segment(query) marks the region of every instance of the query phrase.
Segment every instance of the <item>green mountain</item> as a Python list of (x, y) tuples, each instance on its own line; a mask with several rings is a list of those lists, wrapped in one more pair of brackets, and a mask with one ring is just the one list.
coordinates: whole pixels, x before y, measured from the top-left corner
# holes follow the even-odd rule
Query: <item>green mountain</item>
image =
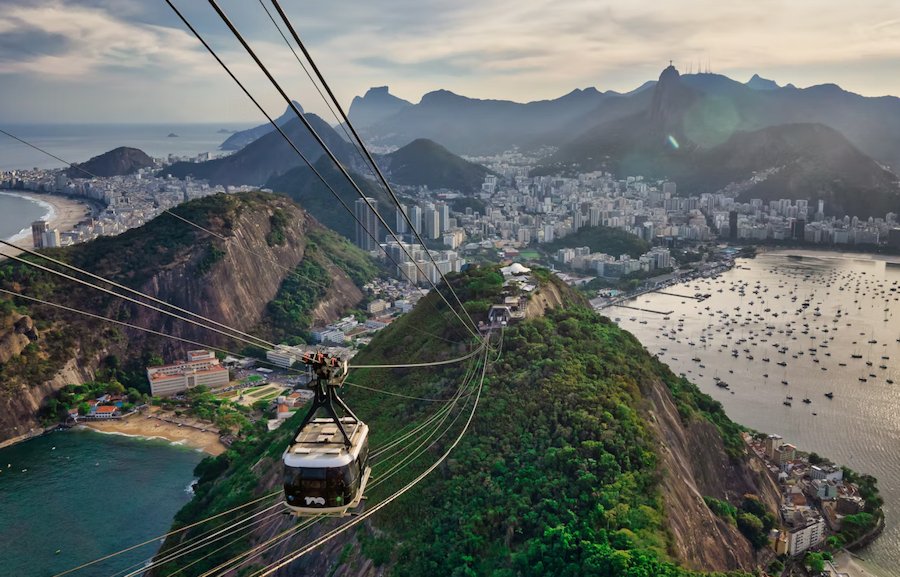
[(426, 186), (431, 189), (439, 189), (443, 188), (460, 191), (464, 193), (473, 193), (479, 191), (486, 175), (490, 172), (487, 168), (468, 161), (454, 154), (436, 142), (426, 139), (418, 139), (395, 151), (379, 157), (378, 161), (380, 166), (389, 173), (389, 180), (402, 185), (415, 186)]
[[(286, 195), (301, 205), (315, 218), (324, 225), (350, 239), (355, 239), (356, 223), (348, 213), (335, 199), (334, 195), (314, 174), (308, 167), (302, 166), (293, 169), (282, 175), (273, 176), (266, 182), (265, 187), (277, 193)], [(314, 164), (316, 168), (348, 207), (353, 211), (359, 195), (328, 158), (323, 157)], [(366, 196), (373, 198), (377, 201), (376, 208), (389, 224), (393, 224), (394, 204), (382, 187), (355, 172), (350, 174)], [(384, 231), (372, 231), (383, 242)]]
[(592, 252), (601, 252), (618, 257), (623, 254), (627, 254), (634, 259), (645, 253), (651, 248), (650, 244), (637, 236), (620, 229), (601, 226), (588, 226), (580, 229), (576, 232), (542, 246), (546, 251), (552, 252), (562, 248), (570, 248), (588, 246)]
[[(215, 237), (164, 213), (143, 226), (119, 235), (61, 249), (47, 249), (48, 255), (242, 331), (277, 340), (302, 338), (312, 324), (333, 321), (363, 299), (359, 288), (379, 271), (373, 261), (343, 238), (326, 229), (287, 198), (260, 193), (209, 196), (178, 206), (173, 212), (223, 237)], [(0, 440), (37, 424), (39, 409), (54, 392), (66, 384), (92, 380), (99, 375), (139, 389), (147, 389), (144, 367), (150, 357), (182, 358), (189, 345), (40, 304), (4, 297), (0, 302), (3, 322), (0, 327)], [(5, 261), (0, 268), (0, 287), (205, 344), (240, 351), (246, 344), (15, 262)]]
[(66, 175), (71, 178), (90, 178), (88, 173), (102, 177), (118, 176), (132, 174), (143, 168), (153, 167), (155, 163), (152, 158), (138, 148), (120, 147), (94, 157), (84, 163), (76, 164), (66, 170)]
[[(187, 162), (177, 162), (159, 172), (161, 176), (170, 175), (182, 179), (189, 176), (198, 179), (208, 180), (211, 184), (260, 186), (275, 175), (283, 174), (294, 168), (305, 165), (302, 160), (278, 132), (270, 131), (242, 148), (233, 154), (199, 163)], [(306, 118), (336, 156), (343, 162), (355, 163), (356, 153), (353, 147), (345, 140), (326, 122), (316, 115), (307, 113)], [(314, 162), (325, 154), (297, 117), (281, 126), (286, 135), (310, 161)]]
[[(888, 212), (900, 212), (900, 188), (897, 177), (854, 146), (838, 131), (821, 123), (787, 123), (750, 130), (736, 128), (741, 122), (736, 110), (752, 110), (747, 92), (768, 93), (772, 90), (756, 91), (714, 74), (686, 83), (671, 65), (661, 75), (645, 108), (600, 124), (560, 148), (534, 175), (604, 169), (620, 175), (633, 174), (676, 180), (681, 190), (694, 194), (717, 191), (732, 183), (742, 183), (741, 201), (752, 198), (775, 199), (780, 198), (824, 200), (827, 214), (835, 216), (883, 217)], [(713, 90), (719, 97), (708, 96)]]
[[(466, 435), (441, 468), (364, 523), (290, 565), (289, 574), (378, 574), (407, 577), (431, 575), (694, 576), (699, 571), (728, 571), (730, 575), (747, 575), (762, 562), (750, 540), (759, 544), (779, 502), (778, 488), (746, 450), (739, 427), (726, 418), (720, 405), (647, 353), (636, 339), (590, 309), (583, 299), (547, 272), (536, 271), (538, 286), (526, 307), (527, 319), (507, 327), (501, 339), (495, 335), (477, 411)], [(370, 426), (372, 452), (385, 448), (388, 441), (413, 428), (444, 405), (421, 399), (451, 399), (469, 372), (477, 377), (482, 370), (476, 361), (471, 367), (449, 365), (418, 370), (352, 371), (348, 381), (403, 396), (389, 397), (354, 387), (345, 392), (349, 404)], [(299, 416), (273, 433), (265, 433), (199, 465), (196, 497), (176, 516), (175, 529), (278, 489), (281, 472), (280, 456)], [(467, 349), (448, 343), (466, 335), (433, 293), (413, 311), (394, 322), (354, 359), (354, 363), (439, 360), (461, 355)], [(406, 453), (378, 458), (372, 478), (382, 482), (369, 491), (365, 512), (426, 468), (459, 432), (478, 387), (467, 388), (460, 421), (452, 421), (446, 438), (414, 437), (401, 445), (409, 450), (436, 444), (392, 475), (388, 472)], [(200, 551), (158, 568), (153, 574), (164, 575), (178, 568), (187, 576), (198, 574), (297, 525), (298, 521), (287, 518), (240, 536), (218, 551)], [(451, 280), (477, 321), (503, 293), (503, 278), (494, 267), (471, 269)], [(347, 521), (326, 520), (275, 546), (240, 569), (249, 574)], [(168, 538), (160, 556), (200, 534), (234, 522), (227, 516)], [(726, 501), (742, 509), (742, 530), (708, 508)]]

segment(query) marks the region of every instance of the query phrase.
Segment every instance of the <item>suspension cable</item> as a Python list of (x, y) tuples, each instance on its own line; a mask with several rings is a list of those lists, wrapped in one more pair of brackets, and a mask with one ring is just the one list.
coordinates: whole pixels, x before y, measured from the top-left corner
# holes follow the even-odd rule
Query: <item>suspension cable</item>
[[(352, 133), (364, 154), (384, 188), (396, 205), (399, 212), (403, 217), (422, 247), (426, 246), (424, 241), (407, 213), (403, 210), (399, 199), (355, 128), (318, 67), (299, 36), (291, 22), (277, 0), (271, 0), (273, 4), (293, 38), (311, 66), (317, 77), (340, 113), (345, 125)], [(436, 261), (430, 251), (426, 248), (426, 252), (436, 269), (439, 273), (459, 306), (463, 310), (472, 326), (477, 326), (464, 307), (456, 292), (438, 267)]]
[(482, 370), (481, 378), (471, 411), (460, 433), (446, 451), (430, 466), (423, 472), (390, 496), (363, 513), (337, 528), (317, 539), (305, 547), (271, 564), (262, 570), (254, 573), (252, 577), (264, 577), (272, 574), (309, 552), (325, 543), (354, 526), (364, 521), (411, 489), (443, 463), (454, 449), (458, 446), (471, 424), (477, 410), (483, 388), (487, 365), (486, 357)]
[(73, 271), (78, 272), (89, 277), (108, 284), (154, 302), (171, 308), (182, 313), (193, 316), (213, 325), (221, 327), (243, 336), (254, 339), (267, 346), (275, 347), (274, 344), (219, 322), (215, 321), (204, 316), (131, 288), (127, 286), (100, 276), (83, 269), (56, 259), (44, 254), (33, 251), (24, 247), (20, 247), (8, 241), (0, 239), (0, 243), (14, 249), (21, 250), (27, 254), (46, 260), (64, 268)]
[[(394, 238), (400, 248), (445, 301), (450, 309), (477, 341), (482, 339), (475, 329), (462, 318), (459, 313), (446, 299), (437, 286), (424, 272), (382, 216), (377, 212), (369, 199), (326, 143), (301, 112), (247, 42), (215, 0), (208, 0), (210, 4), (235, 37), (276, 89), (310, 134), (365, 203), (382, 225)], [(434, 267), (445, 281), (452, 294), (454, 291), (438, 267)], [(170, 5), (172, 0), (166, 0)], [(463, 306), (463, 312), (467, 314)]]
[(244, 508), (282, 493), (278, 490), (233, 508), (195, 522), (180, 528), (152, 538), (137, 544), (113, 553), (104, 556), (56, 574), (52, 577), (60, 577), (80, 570), (146, 545), (154, 543), (173, 535), (180, 533), (233, 512)]
[(215, 332), (231, 339), (238, 340), (250, 345), (260, 347), (259, 343), (255, 342), (249, 340), (197, 322), (176, 313), (171, 312), (116, 292), (106, 288), (96, 285), (84, 280), (13, 255), (1, 255), (26, 265), (55, 275), (122, 299), (183, 321), (201, 328)]

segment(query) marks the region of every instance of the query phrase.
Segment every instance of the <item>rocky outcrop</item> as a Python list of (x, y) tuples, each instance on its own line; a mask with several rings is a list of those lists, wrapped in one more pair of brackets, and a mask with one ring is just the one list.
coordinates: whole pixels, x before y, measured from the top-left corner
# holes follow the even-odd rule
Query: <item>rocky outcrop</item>
[(0, 364), (8, 362), (12, 358), (20, 354), (28, 344), (37, 340), (38, 335), (31, 318), (17, 313), (13, 313), (5, 319), (4, 328), (0, 330)]
[(0, 392), (0, 447), (4, 441), (27, 437), (34, 432), (39, 431), (42, 425), (39, 416), (40, 411), (50, 397), (63, 387), (69, 384), (79, 384), (92, 380), (94, 376), (93, 370), (80, 364), (74, 357), (51, 379), (42, 383), (32, 386), (18, 386), (13, 389)]
[(327, 263), (326, 267), (332, 282), (326, 294), (318, 303), (311, 313), (312, 322), (313, 326), (320, 326), (333, 321), (346, 311), (350, 305), (360, 302), (363, 298), (363, 293), (341, 269), (332, 263)]
[(751, 545), (733, 525), (715, 515), (704, 503), (704, 495), (738, 503), (746, 493), (757, 495), (770, 510), (776, 510), (779, 499), (778, 488), (766, 472), (755, 468), (752, 459), (736, 460), (728, 457), (720, 434), (712, 423), (699, 419), (683, 423), (670, 393), (662, 382), (655, 382), (645, 392), (649, 421), (659, 441), (659, 453), (661, 457), (661, 490), (666, 506), (668, 527), (672, 537), (671, 550), (682, 566), (705, 571), (749, 570), (756, 566), (756, 554)]

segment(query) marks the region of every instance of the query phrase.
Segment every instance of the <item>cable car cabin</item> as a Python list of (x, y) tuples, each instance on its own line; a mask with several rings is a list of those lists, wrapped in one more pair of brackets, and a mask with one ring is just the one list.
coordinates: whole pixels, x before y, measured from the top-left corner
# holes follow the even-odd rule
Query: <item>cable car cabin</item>
[(342, 417), (340, 422), (350, 438), (350, 447), (346, 442), (334, 418), (314, 418), (303, 426), (283, 455), (284, 469), (284, 486), (286, 505), (297, 515), (346, 515), (349, 510), (358, 507), (370, 474), (368, 463), (368, 426), (353, 417)]

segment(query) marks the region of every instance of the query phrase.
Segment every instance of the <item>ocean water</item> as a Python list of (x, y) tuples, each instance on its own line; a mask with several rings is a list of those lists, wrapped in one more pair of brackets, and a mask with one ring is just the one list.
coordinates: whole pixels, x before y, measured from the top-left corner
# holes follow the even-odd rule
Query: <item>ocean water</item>
[[(676, 295), (711, 294), (703, 301), (655, 293), (641, 296), (628, 304), (653, 311), (671, 312), (668, 316), (614, 307), (603, 311), (636, 336), (652, 352), (723, 404), (730, 419), (763, 432), (779, 434), (803, 451), (813, 451), (860, 472), (876, 475), (885, 504), (886, 528), (881, 537), (860, 553), (870, 574), (882, 577), (900, 577), (900, 323), (900, 265), (868, 256), (813, 252), (763, 254), (754, 259), (737, 261), (739, 266), (715, 279), (703, 279), (669, 287), (664, 291)], [(716, 376), (730, 384), (728, 390), (715, 386)], [(783, 404), (787, 396), (793, 397), (790, 407)], [(828, 391), (835, 395), (832, 401), (824, 396)]]
[[(165, 533), (169, 530), (174, 515), (191, 497), (189, 490), (193, 469), (204, 455), (195, 451), (166, 441), (137, 439), (76, 429), (47, 435), (0, 450), (0, 574), (19, 577), (46, 577)], [(160, 543), (155, 542), (75, 573), (74, 575), (110, 575), (152, 557)]]
[[(123, 145), (140, 149), (153, 157), (164, 157), (171, 153), (179, 156), (194, 155), (204, 152), (217, 153), (219, 145), (230, 135), (219, 130), (233, 131), (248, 128), (253, 124), (242, 123), (238, 124), (225, 123), (219, 124), (71, 124), (60, 125), (20, 124), (3, 124), (3, 129), (69, 162), (81, 162)], [(45, 168), (60, 168), (66, 165), (5, 135), (0, 134), (0, 171), (18, 169)], [(178, 137), (168, 137), (172, 132)]]
[(0, 191), (0, 238), (7, 240), (18, 240), (31, 234), (31, 222), (40, 219), (49, 219), (53, 217), (53, 209), (49, 204), (39, 201), (34, 201), (24, 197), (20, 193), (13, 191)]

